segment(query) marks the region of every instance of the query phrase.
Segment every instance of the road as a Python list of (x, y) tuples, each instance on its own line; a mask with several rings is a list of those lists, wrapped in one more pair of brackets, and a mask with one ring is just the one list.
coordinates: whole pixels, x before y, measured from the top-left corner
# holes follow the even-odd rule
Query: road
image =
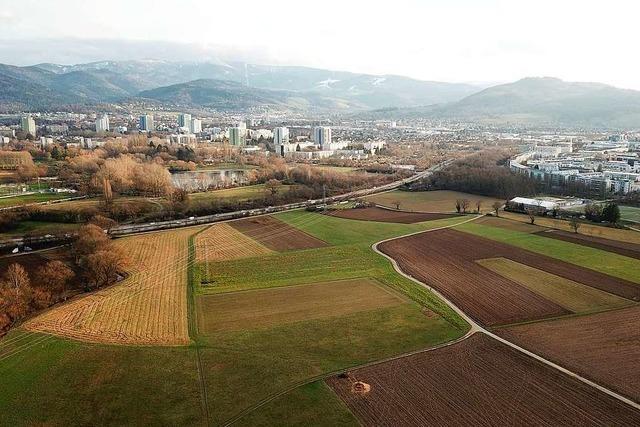
[(162, 230), (206, 224), (252, 216), (268, 214), (320, 205), (324, 203), (332, 203), (389, 191), (396, 189), (403, 185), (408, 184), (429, 176), (435, 172), (449, 165), (453, 159), (438, 164), (422, 172), (416, 174), (410, 177), (377, 187), (355, 191), (323, 199), (317, 199), (282, 205), (249, 210), (244, 210), (226, 213), (183, 219), (116, 226), (110, 229), (109, 233), (114, 236), (123, 236), (137, 233)]

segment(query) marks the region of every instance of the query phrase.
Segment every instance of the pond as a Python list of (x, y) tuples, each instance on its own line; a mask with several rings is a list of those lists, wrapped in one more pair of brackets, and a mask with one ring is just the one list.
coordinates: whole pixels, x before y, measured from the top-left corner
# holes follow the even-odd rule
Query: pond
[(247, 170), (231, 170), (222, 169), (218, 170), (184, 171), (172, 173), (172, 181), (175, 187), (191, 192), (196, 191), (204, 191), (213, 188), (222, 188), (244, 184), (247, 180)]

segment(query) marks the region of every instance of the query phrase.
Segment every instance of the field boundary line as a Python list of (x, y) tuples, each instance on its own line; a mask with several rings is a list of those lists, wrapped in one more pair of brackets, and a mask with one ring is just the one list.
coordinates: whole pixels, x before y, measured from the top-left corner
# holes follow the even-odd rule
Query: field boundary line
[(427, 284), (402, 271), (395, 259), (384, 253), (378, 249), (378, 245), (385, 242), (399, 239), (422, 233), (426, 233), (440, 229), (451, 228), (480, 218), (483, 216), (478, 216), (459, 224), (413, 233), (403, 236), (388, 239), (375, 243), (372, 247), (375, 251), (390, 260), (395, 270), (405, 277), (426, 288), (435, 294), (471, 325), (471, 330), (483, 333), (496, 340), (542, 363), (563, 373), (616, 399), (640, 411), (640, 404), (593, 381), (559, 365), (539, 355), (505, 339), (497, 335), (481, 326), (474, 320), (447, 298), (438, 291)]
[(191, 234), (188, 238), (187, 245), (188, 254), (187, 271), (187, 301), (188, 333), (195, 344), (196, 362), (198, 374), (198, 379), (201, 396), (201, 404), (207, 426), (211, 426), (211, 419), (209, 409), (208, 399), (203, 365), (200, 350), (200, 345), (198, 341), (196, 297), (195, 292), (195, 278), (196, 266), (194, 263), (196, 255), (195, 250), (195, 237), (199, 234), (211, 227), (203, 228), (195, 233)]

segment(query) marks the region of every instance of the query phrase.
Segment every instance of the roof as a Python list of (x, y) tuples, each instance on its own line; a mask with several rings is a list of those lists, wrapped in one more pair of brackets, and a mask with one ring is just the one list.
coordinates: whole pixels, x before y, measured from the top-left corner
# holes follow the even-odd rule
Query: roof
[(546, 209), (553, 209), (557, 207), (559, 203), (555, 202), (538, 199), (519, 197), (515, 197), (509, 202), (520, 204), (542, 207)]

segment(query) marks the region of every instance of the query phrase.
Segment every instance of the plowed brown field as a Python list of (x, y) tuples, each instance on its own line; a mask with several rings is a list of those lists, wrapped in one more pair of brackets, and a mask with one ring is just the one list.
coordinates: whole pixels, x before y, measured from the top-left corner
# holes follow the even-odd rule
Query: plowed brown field
[(637, 369), (640, 361), (640, 306), (585, 316), (523, 325), (495, 330), (498, 334), (511, 341), (561, 365), (629, 397), (636, 402), (640, 401), (640, 369)]
[(127, 279), (118, 284), (71, 301), (46, 312), (28, 322), (25, 326), (30, 329), (87, 341), (120, 344), (163, 345), (180, 345), (189, 343), (187, 323), (187, 282), (188, 238), (197, 230), (187, 228), (168, 232), (155, 233), (116, 240), (115, 244), (125, 249), (131, 260), (132, 271)]
[(275, 251), (281, 251), (307, 249), (323, 247), (328, 246), (325, 242), (301, 231), (271, 216), (261, 216), (229, 222), (232, 227), (264, 245), (268, 248)]
[(454, 230), (448, 229), (419, 234), (386, 242), (378, 246), (380, 250), (397, 260), (402, 269), (420, 280), (433, 286), (477, 320), (486, 325), (497, 325), (566, 314), (568, 311), (510, 280), (478, 265), (475, 261), (488, 258), (502, 257), (629, 299), (640, 299), (640, 286), (630, 282), (502, 243)]
[(569, 242), (578, 244), (619, 254), (625, 256), (640, 259), (640, 244), (619, 241), (575, 233), (559, 230), (548, 230), (535, 233), (541, 236)]
[(437, 213), (424, 213), (397, 211), (376, 207), (368, 207), (370, 208), (341, 209), (330, 211), (329, 215), (347, 219), (371, 221), (409, 224), (414, 223), (433, 220), (449, 218), (456, 216), (455, 214)]
[(196, 258), (198, 262), (203, 262), (207, 261), (211, 262), (228, 260), (251, 257), (273, 253), (271, 250), (232, 227), (227, 223), (220, 223), (211, 226), (196, 236), (195, 240)]
[[(458, 425), (481, 426), (506, 425), (516, 426), (529, 425), (547, 426), (570, 425), (602, 425), (615, 426), (636, 425), (640, 424), (640, 412), (625, 404), (597, 390), (535, 360), (483, 334), (478, 333), (463, 341), (447, 347), (356, 370), (351, 373), (352, 378), (331, 377), (327, 382), (365, 426), (415, 426)], [(353, 380), (361, 381), (371, 386), (369, 393), (353, 393)]]
[[(496, 325), (568, 314), (569, 311), (522, 286), (504, 277), (477, 264), (476, 259), (489, 258), (488, 254), (498, 256), (499, 250), (490, 246), (484, 247), (484, 239), (451, 230), (441, 230), (411, 236), (386, 242), (379, 245), (380, 250), (395, 259), (403, 271), (436, 288), (473, 318), (487, 325)], [(510, 248), (511, 252), (522, 251), (516, 248)], [(494, 243), (487, 240), (487, 245)]]

